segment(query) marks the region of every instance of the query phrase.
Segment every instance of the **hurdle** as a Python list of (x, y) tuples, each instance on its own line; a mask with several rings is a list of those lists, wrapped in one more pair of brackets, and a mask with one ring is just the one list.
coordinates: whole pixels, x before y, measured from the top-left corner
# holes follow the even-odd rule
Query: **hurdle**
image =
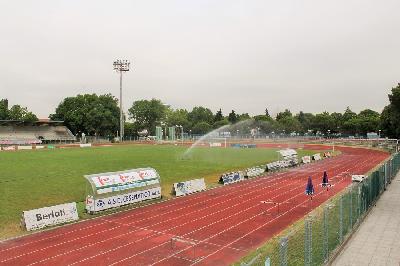
[(189, 252), (188, 252), (190, 255), (190, 249), (194, 250), (193, 251), (193, 257), (192, 261), (190, 258), (184, 258), (175, 256), (175, 257), (195, 262), (196, 260), (196, 252), (195, 247), (197, 244), (194, 240), (186, 239), (178, 237), (172, 237), (170, 241), (170, 245), (172, 250), (178, 249), (180, 247), (176, 246), (180, 243), (184, 244), (183, 245), (181, 252), (188, 248), (189, 246)]
[[(264, 205), (269, 204), (277, 207), (277, 215), (281, 214), (280, 213), (280, 207), (281, 203), (280, 202), (272, 201), (260, 201), (260, 203)], [(273, 214), (265, 210), (262, 213), (262, 214), (271, 215)]]

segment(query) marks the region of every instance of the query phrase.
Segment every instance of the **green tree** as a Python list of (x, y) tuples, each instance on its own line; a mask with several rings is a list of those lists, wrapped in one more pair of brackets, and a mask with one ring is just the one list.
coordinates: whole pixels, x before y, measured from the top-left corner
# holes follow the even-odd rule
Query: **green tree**
[(276, 121), (278, 121), (284, 119), (288, 117), (292, 117), (292, 114), (290, 110), (289, 109), (285, 109), (285, 111), (283, 112), (279, 112), (276, 117)]
[(389, 105), (385, 107), (381, 115), (381, 122), (380, 124), (382, 128), (384, 135), (391, 138), (400, 138), (400, 82), (398, 85), (391, 90), (391, 94), (388, 95), (389, 101)]
[(233, 124), (237, 122), (238, 121), (238, 117), (233, 109), (230, 114), (229, 112), (228, 119), (228, 121)]
[(251, 116), (247, 113), (242, 113), (244, 114), (237, 115), (237, 121), (242, 121), (246, 120), (251, 119)]
[(270, 117), (270, 115), (267, 107), (265, 110), (265, 115), (268, 117)]
[(333, 122), (334, 124), (333, 132), (340, 133), (343, 126), (343, 115), (341, 113), (337, 112), (333, 112), (332, 114), (331, 112), (331, 116), (334, 122)]
[(214, 123), (220, 121), (224, 119), (224, 117), (222, 113), (222, 111), (220, 108), (216, 113), (214, 117)]
[(205, 122), (209, 124), (209, 125), (213, 124), (214, 121), (213, 120), (214, 117), (212, 112), (210, 109), (203, 107), (194, 107), (191, 112), (189, 112), (188, 116), (188, 120), (193, 124), (191, 125), (195, 125), (201, 122)]
[(160, 100), (156, 99), (150, 100), (143, 100), (135, 101), (132, 105), (128, 110), (129, 118), (134, 120), (139, 126), (139, 130), (146, 129), (153, 135), (155, 134), (155, 127), (161, 124), (161, 122), (165, 120), (165, 117), (167, 112), (167, 108)]
[(210, 124), (204, 121), (203, 121), (194, 125), (192, 129), (192, 133), (195, 134), (205, 134), (211, 131), (212, 128)]
[(368, 109), (361, 111), (357, 116), (359, 127), (359, 132), (364, 135), (365, 135), (370, 132), (376, 132), (379, 130), (380, 122), (380, 115), (378, 112)]
[(188, 111), (184, 109), (178, 109), (174, 110), (168, 109), (166, 117), (167, 115), (166, 121), (167, 125), (171, 126), (178, 125), (182, 125), (183, 127), (186, 131), (191, 129), (191, 124), (188, 119), (188, 115), (189, 115)]
[(316, 114), (313, 122), (313, 126), (312, 126), (314, 131), (318, 131), (324, 134), (327, 134), (329, 129), (331, 133), (332, 132), (333, 132), (334, 125), (334, 121), (333, 119), (328, 112), (322, 112), (324, 113)]
[(307, 132), (310, 130), (312, 130), (313, 122), (313, 121), (315, 117), (312, 113), (305, 113), (302, 111), (300, 111), (295, 117), (299, 122), (301, 124), (301, 128), (300, 132), (303, 133)]
[(96, 135), (105, 136), (114, 135), (119, 128), (119, 113), (118, 100), (110, 94), (101, 95), (99, 96), (95, 94), (88, 94), (80, 95), (80, 94), (74, 97), (67, 97), (57, 106), (55, 113), (50, 115), (49, 118), (53, 120), (59, 120), (64, 121), (65, 125), (75, 134), (84, 132), (83, 133), (91, 135)]
[(227, 118), (223, 118), (222, 120), (216, 121), (213, 125), (214, 128), (216, 129), (226, 125), (229, 125), (230, 123)]
[(9, 119), (8, 106), (8, 100), (6, 99), (1, 99), (0, 102), (0, 120), (7, 120)]
[(351, 134), (356, 134), (358, 130), (358, 126), (357, 115), (355, 112), (353, 112), (348, 106), (342, 116), (342, 130), (344, 133)]
[(9, 119), (13, 120), (17, 120), (31, 122), (37, 121), (38, 119), (31, 111), (30, 113), (26, 107), (22, 107), (19, 105), (14, 105), (8, 110)]

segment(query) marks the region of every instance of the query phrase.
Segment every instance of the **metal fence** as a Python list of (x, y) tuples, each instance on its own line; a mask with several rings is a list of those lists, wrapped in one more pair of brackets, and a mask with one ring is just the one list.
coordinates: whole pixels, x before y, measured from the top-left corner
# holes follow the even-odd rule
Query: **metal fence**
[(400, 166), (400, 154), (394, 154), (390, 159), (367, 177), (363, 182), (357, 183), (353, 183), (346, 191), (312, 212), (301, 222), (297, 224), (291, 229), (272, 239), (254, 252), (246, 257), (244, 262), (237, 265), (272, 265), (322, 265), (327, 263), (337, 251), (343, 243), (359, 225), (366, 215), (395, 176), (399, 170)]

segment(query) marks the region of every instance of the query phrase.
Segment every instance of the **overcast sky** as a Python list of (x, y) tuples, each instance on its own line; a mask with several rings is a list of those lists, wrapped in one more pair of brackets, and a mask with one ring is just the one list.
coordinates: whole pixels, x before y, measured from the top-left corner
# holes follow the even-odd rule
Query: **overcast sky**
[(272, 114), (287, 108), (295, 112), (302, 110), (309, 112), (342, 111), (348, 106), (357, 112), (368, 107), (380, 112), (388, 101), (387, 95), (400, 79), (400, 0), (367, 1), (342, 0), (330, 1), (320, 0), (266, 1), (205, 0), (157, 1), (97, 1), (48, 0), (14, 1), (0, 0), (0, 98), (8, 98), (11, 104), (22, 104), (42, 118), (47, 117), (64, 97), (87, 93), (110, 93), (119, 96), (119, 79), (111, 66), (114, 59), (129, 59), (132, 63), (132, 70), (124, 76), (124, 110), (135, 100), (157, 98), (175, 108), (190, 108), (201, 105), (210, 107), (214, 112), (221, 107), (225, 115), (233, 109), (239, 113), (262, 114), (267, 106)]

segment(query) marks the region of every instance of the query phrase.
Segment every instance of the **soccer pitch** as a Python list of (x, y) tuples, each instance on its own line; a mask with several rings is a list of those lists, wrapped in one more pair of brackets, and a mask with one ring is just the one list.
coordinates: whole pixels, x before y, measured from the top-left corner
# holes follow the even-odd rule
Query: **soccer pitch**
[[(194, 148), (188, 157), (181, 158), (188, 147), (160, 145), (118, 145), (107, 147), (96, 147), (80, 149), (76, 148), (11, 152), (0, 152), (0, 239), (22, 233), (19, 223), (22, 211), (63, 203), (84, 201), (86, 194), (86, 183), (82, 175), (144, 167), (153, 167), (158, 171), (161, 177), (163, 197), (171, 197), (172, 184), (175, 182), (204, 177), (208, 186), (217, 185), (219, 175), (224, 172), (264, 164), (278, 159), (278, 155), (275, 149), (208, 148)], [(299, 156), (312, 154), (316, 152), (299, 150)], [(79, 214), (82, 215), (82, 207)]]

